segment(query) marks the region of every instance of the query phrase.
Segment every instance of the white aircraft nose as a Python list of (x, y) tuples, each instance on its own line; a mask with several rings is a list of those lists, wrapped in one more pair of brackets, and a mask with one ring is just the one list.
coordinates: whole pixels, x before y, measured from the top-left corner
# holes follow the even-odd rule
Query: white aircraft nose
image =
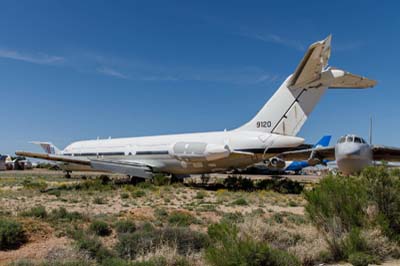
[(345, 143), (339, 146), (339, 153), (343, 156), (347, 157), (348, 158), (355, 157), (359, 157), (361, 154), (361, 145), (359, 145), (355, 143)]

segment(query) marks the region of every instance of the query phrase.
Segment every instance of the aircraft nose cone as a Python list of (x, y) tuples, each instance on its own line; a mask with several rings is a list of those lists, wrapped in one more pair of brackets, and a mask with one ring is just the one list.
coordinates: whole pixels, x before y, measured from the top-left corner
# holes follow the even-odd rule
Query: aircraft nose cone
[(361, 154), (361, 147), (359, 145), (355, 145), (351, 144), (352, 145), (343, 145), (340, 152), (341, 154), (347, 156), (345, 157), (349, 157), (360, 156)]

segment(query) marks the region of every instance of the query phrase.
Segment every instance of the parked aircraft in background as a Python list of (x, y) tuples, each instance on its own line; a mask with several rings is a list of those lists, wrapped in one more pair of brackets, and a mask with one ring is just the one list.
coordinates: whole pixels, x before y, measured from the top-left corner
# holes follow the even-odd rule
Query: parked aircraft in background
[(324, 160), (336, 160), (336, 164), (340, 172), (347, 175), (358, 172), (369, 165), (373, 165), (375, 161), (379, 161), (400, 162), (400, 148), (368, 144), (364, 139), (355, 135), (347, 135), (340, 138), (335, 146), (325, 147), (319, 147), (308, 149), (285, 152), (277, 156), (283, 160), (307, 160), (310, 165), (315, 165)]
[(63, 151), (54, 149), (54, 153), (39, 153), (16, 151), (17, 155), (62, 162), (74, 165), (80, 165), (92, 170), (115, 172), (141, 178), (150, 178), (155, 173), (165, 173), (175, 175), (199, 174), (215, 172), (224, 172), (230, 169), (244, 168), (259, 162), (264, 161), (280, 153), (303, 148), (304, 139), (296, 136), (301, 128), (327, 88), (365, 88), (374, 86), (377, 82), (333, 67), (328, 67), (328, 61), (331, 50), (331, 36), (311, 45), (293, 74), (289, 76), (275, 93), (256, 115), (248, 122), (236, 129), (216, 132), (141, 137), (81, 141), (70, 144)]
[[(273, 157), (263, 163), (259, 163), (246, 169), (244, 172), (259, 173), (271, 174), (292, 173), (299, 174), (303, 168), (311, 166), (307, 161), (285, 161), (278, 157)], [(328, 135), (323, 137), (311, 148), (324, 147), (328, 147), (332, 136)], [(322, 164), (326, 164), (328, 161), (323, 161)]]

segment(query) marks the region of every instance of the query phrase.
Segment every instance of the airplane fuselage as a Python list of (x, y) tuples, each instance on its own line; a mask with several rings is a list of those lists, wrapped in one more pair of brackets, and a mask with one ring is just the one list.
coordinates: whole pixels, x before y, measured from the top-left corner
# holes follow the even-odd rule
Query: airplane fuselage
[[(150, 165), (155, 171), (176, 174), (194, 174), (216, 172), (245, 167), (261, 161), (283, 151), (295, 148), (304, 143), (304, 138), (252, 131), (228, 131), (201, 133), (196, 133), (127, 138), (103, 139), (73, 142), (62, 151), (63, 156), (94, 158), (100, 159), (109, 158), (116, 160), (124, 160), (133, 161)], [(85, 166), (79, 166), (70, 164), (63, 167), (70, 170), (86, 170)]]

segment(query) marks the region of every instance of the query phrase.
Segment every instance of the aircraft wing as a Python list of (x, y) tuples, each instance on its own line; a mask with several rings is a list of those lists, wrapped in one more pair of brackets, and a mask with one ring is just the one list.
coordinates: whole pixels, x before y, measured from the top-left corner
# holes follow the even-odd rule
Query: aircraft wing
[(334, 146), (331, 146), (327, 147), (320, 147), (307, 149), (284, 152), (276, 156), (284, 160), (291, 161), (289, 160), (296, 161), (300, 161), (315, 158), (322, 160), (335, 160), (335, 148)]
[(142, 162), (138, 162), (130, 160), (121, 160), (99, 159), (91, 159), (83, 157), (78, 158), (69, 156), (57, 155), (50, 154), (44, 153), (37, 153), (21, 151), (17, 151), (16, 155), (34, 158), (47, 160), (67, 163), (71, 163), (90, 166), (93, 170), (113, 172), (138, 177), (147, 178), (151, 178), (152, 174), (153, 167), (150, 165)]
[(373, 146), (372, 149), (373, 156), (373, 160), (380, 161), (390, 161), (395, 162), (400, 161), (400, 148), (383, 146)]

